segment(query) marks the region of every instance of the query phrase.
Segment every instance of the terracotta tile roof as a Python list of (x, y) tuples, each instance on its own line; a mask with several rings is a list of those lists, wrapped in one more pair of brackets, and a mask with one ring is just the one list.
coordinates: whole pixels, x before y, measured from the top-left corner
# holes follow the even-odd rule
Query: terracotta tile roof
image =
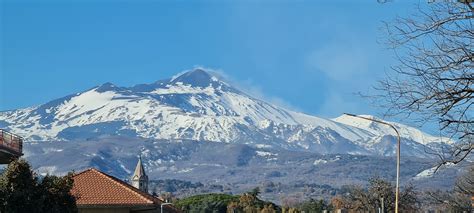
[(91, 205), (95, 206), (99, 205), (110, 206), (118, 205), (123, 206), (154, 206), (159, 205), (163, 202), (157, 198), (139, 190), (123, 181), (92, 168), (79, 173), (73, 176), (74, 181), (74, 185), (71, 192), (76, 197), (78, 206), (85, 205)]

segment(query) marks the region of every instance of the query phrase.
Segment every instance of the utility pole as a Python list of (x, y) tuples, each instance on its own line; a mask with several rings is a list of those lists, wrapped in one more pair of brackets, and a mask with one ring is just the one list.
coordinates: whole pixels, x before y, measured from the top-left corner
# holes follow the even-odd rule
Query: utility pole
[(168, 205), (172, 205), (172, 203), (162, 203), (161, 206), (160, 213), (163, 213), (163, 206)]
[(385, 198), (381, 197), (381, 205), (382, 213), (385, 213), (384, 208), (384, 199)]
[(360, 116), (352, 114), (346, 113), (344, 113), (344, 114), (349, 116), (363, 119), (379, 123), (389, 126), (396, 132), (397, 136), (397, 158), (396, 169), (397, 167), (396, 176), (396, 194), (395, 203), (395, 213), (398, 213), (399, 199), (399, 186), (400, 166), (400, 148), (401, 138), (399, 133), (395, 126), (389, 123), (382, 121), (370, 118)]

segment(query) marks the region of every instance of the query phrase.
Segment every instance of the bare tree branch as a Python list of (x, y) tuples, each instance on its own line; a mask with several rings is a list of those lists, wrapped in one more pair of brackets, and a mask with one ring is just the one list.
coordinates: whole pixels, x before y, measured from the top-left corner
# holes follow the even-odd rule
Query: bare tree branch
[(397, 115), (404, 115), (422, 123), (433, 121), (439, 122), (441, 134), (456, 141), (452, 149), (437, 153), (440, 159), (439, 166), (448, 163), (458, 163), (467, 158), (474, 148), (474, 109), (474, 28), (473, 23), (474, 17), (473, 2), (465, 0), (459, 1), (438, 1), (418, 7), (417, 13), (409, 17), (400, 17), (391, 22), (384, 23), (387, 36), (386, 40), (389, 48), (394, 51), (398, 64), (392, 67), (392, 72), (384, 79), (379, 82), (375, 89), (381, 93), (374, 96), (379, 105), (387, 109), (386, 115), (390, 116)]

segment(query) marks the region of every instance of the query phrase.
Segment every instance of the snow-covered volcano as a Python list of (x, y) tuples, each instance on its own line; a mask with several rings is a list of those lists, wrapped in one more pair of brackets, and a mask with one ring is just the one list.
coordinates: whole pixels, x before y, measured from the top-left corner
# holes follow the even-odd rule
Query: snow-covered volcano
[[(304, 150), (320, 153), (339, 153), (389, 155), (394, 154), (394, 133), (351, 117), (343, 116), (332, 120), (320, 118), (285, 109), (255, 98), (234, 87), (213, 73), (202, 69), (195, 69), (170, 79), (161, 80), (151, 84), (142, 84), (131, 87), (120, 87), (110, 83), (106, 83), (88, 90), (51, 101), (43, 105), (10, 111), (0, 112), (0, 128), (5, 128), (25, 137), (29, 141), (61, 140), (59, 141), (90, 139), (106, 136), (117, 135), (155, 139), (187, 139), (199, 141), (249, 144), (258, 147), (267, 147)], [(404, 154), (424, 156), (428, 147), (449, 144), (441, 138), (434, 137), (408, 126), (397, 124), (404, 138), (403, 143)]]

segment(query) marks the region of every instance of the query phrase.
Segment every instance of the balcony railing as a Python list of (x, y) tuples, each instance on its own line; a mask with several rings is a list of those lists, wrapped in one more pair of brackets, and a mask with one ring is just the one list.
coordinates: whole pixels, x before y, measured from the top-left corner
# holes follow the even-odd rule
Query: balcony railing
[(0, 129), (0, 149), (6, 149), (6, 150), (14, 153), (11, 153), (19, 157), (20, 156), (22, 155), (23, 138), (19, 136), (4, 130)]

